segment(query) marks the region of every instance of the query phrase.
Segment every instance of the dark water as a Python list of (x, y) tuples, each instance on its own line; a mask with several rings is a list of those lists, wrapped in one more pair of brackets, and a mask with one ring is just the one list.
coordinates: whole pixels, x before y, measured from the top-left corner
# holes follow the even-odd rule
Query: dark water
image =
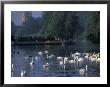
[[(67, 63), (63, 66), (60, 66), (59, 61), (58, 59), (57, 61), (57, 57), (60, 56), (64, 57), (67, 56), (70, 61), (71, 59), (70, 55), (72, 51), (72, 53), (79, 52), (81, 53), (86, 52), (88, 53), (93, 52), (99, 52), (99, 47), (93, 47), (79, 46), (65, 45), (67, 46), (55, 45), (37, 45), (15, 45), (17, 46), (12, 46), (12, 61), (13, 67), (12, 72), (12, 76), (16, 77), (20, 77), (21, 75), (21, 70), (24, 70), (25, 72), (25, 77), (78, 77), (80, 76), (79, 71), (79, 70), (83, 68), (85, 69), (85, 64), (79, 67), (79, 66), (76, 67), (72, 64)], [(97, 64), (92, 64), (92, 65), (88, 63), (88, 70), (87, 77), (99, 77), (100, 75), (100, 68), (95, 65)], [(43, 52), (47, 50), (48, 51), (48, 55), (54, 55), (54, 57), (49, 59), (47, 59), (47, 55)], [(49, 62), (49, 66), (45, 68), (42, 66)], [(38, 53), (38, 52), (42, 52), (44, 54), (40, 56)], [(33, 57), (33, 66), (30, 65)], [(27, 56), (28, 56), (28, 59), (24, 58)], [(37, 59), (35, 58), (38, 57)]]

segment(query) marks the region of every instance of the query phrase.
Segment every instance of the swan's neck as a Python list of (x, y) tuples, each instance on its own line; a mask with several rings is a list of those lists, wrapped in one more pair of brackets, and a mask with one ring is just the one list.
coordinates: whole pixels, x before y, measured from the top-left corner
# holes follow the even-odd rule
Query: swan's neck
[(47, 60), (49, 56), (48, 55), (47, 53)]
[(88, 70), (87, 64), (86, 66), (86, 70)]
[(32, 62), (33, 64), (33, 60), (32, 58)]

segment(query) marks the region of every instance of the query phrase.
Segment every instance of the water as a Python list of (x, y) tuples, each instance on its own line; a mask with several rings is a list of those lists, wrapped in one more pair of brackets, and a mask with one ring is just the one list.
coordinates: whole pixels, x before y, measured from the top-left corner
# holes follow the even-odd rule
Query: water
[[(86, 76), (86, 74), (82, 76), (92, 77), (99, 77), (100, 75), (100, 65), (98, 65), (98, 68), (96, 64), (92, 64), (92, 66), (90, 63), (86, 63), (81, 66), (76, 66), (67, 62), (65, 65), (61, 66), (60, 65), (60, 60), (57, 59), (58, 56), (64, 57), (67, 56), (68, 58), (68, 60), (70, 60), (72, 59), (70, 55), (71, 53), (80, 52), (80, 53), (87, 52), (99, 52), (99, 47), (88, 47), (86, 48), (82, 46), (76, 46), (68, 45), (64, 46), (58, 45), (36, 45), (15, 45), (17, 46), (12, 46), (12, 59), (11, 61), (13, 65), (12, 71), (12, 75), (10, 76), (16, 77), (20, 77), (21, 75), (21, 70), (25, 71), (25, 72), (24, 76), (27, 77), (78, 77), (82, 75), (79, 74), (79, 70), (81, 69), (85, 69), (85, 65), (87, 64), (88, 66), (88, 71)], [(48, 52), (48, 56), (53, 55), (55, 56), (47, 60), (47, 55), (43, 52), (47, 50)], [(49, 65), (49, 66), (44, 68), (44, 66), (47, 62)], [(43, 54), (44, 55), (39, 55), (38, 52), (42, 52)], [(32, 58), (33, 58), (33, 62), (32, 67), (30, 63), (32, 62)], [(26, 58), (27, 57), (29, 58)]]

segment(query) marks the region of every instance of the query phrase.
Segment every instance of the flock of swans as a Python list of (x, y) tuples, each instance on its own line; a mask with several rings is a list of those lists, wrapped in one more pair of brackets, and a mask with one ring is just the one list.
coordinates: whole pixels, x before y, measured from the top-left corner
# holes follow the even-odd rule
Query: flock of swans
[[(79, 75), (82, 76), (86, 76), (87, 78), (88, 70), (88, 66), (93, 66), (94, 64), (96, 68), (101, 68), (99, 67), (100, 65), (100, 53), (94, 53), (96, 52), (92, 53), (78, 53), (80, 52), (73, 53), (71, 52), (69, 56), (63, 56), (65, 57), (60, 56), (56, 56), (48, 51), (46, 50), (47, 51), (39, 52), (38, 51), (37, 56), (33, 57), (32, 55), (31, 58), (31, 62), (30, 60), (29, 64), (32, 70), (34, 67), (35, 66), (33, 66), (35, 62), (36, 61), (37, 61), (42, 58), (44, 58), (43, 56), (45, 55), (45, 57), (47, 60), (51, 60), (52, 58), (57, 60), (60, 68), (61, 66), (64, 71), (65, 71), (66, 64), (69, 64), (75, 67), (76, 70), (78, 68)], [(41, 66), (43, 67), (41, 68), (45, 69), (49, 67), (50, 66), (52, 65), (48, 63), (50, 62), (47, 62)], [(22, 70), (21, 68), (21, 71), (20, 76), (23, 77), (25, 76), (26, 72), (26, 70)], [(27, 55), (28, 56), (23, 57), (26, 59), (24, 60), (27, 60), (31, 57)], [(14, 71), (14, 64), (12, 64), (11, 69), (12, 67), (12, 71)], [(13, 77), (13, 72), (12, 75)]]

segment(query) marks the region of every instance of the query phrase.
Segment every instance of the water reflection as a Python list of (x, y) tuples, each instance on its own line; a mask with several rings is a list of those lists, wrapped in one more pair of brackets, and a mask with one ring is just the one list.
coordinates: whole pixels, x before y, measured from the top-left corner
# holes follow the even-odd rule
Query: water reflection
[[(83, 47), (78, 47), (70, 45), (66, 46), (54, 45), (45, 45), (47, 46), (41, 45), (36, 45), (38, 46), (32, 45), (19, 45), (21, 46), (15, 45), (17, 46), (12, 46), (12, 63), (11, 76), (16, 77), (24, 76), (25, 77), (76, 77), (83, 76), (92, 77), (96, 77), (100, 76), (100, 58), (98, 52), (99, 54), (99, 48), (94, 48), (92, 47), (85, 50), (85, 48)], [(89, 56), (91, 55), (93, 56), (93, 54), (97, 55), (97, 58), (93, 57)], [(75, 56), (76, 51), (78, 53), (80, 53)], [(96, 53), (93, 52), (95, 51)], [(84, 70), (81, 70), (82, 69)]]

